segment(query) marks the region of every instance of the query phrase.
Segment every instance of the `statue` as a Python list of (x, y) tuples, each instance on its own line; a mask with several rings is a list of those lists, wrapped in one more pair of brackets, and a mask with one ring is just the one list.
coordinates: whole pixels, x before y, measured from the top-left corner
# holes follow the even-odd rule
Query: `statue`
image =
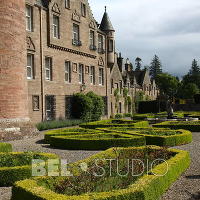
[(166, 107), (167, 111), (167, 116), (168, 114), (167, 118), (169, 119), (173, 119), (174, 111), (173, 112), (172, 101), (169, 99), (168, 98)]

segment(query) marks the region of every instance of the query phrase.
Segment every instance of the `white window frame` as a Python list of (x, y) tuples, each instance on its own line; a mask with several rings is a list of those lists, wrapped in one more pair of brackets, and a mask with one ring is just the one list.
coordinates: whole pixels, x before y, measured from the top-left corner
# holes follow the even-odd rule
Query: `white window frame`
[(95, 46), (95, 32), (92, 30), (90, 30), (90, 44), (91, 46)]
[[(32, 54), (27, 54), (27, 75), (27, 79), (30, 80), (34, 79), (34, 55)], [(30, 76), (28, 76), (28, 72), (30, 69)], [(28, 63), (29, 63), (28, 60), (30, 57), (30, 66)]]
[(45, 79), (48, 81), (52, 81), (52, 57), (45, 57)]
[(99, 68), (99, 85), (103, 86), (104, 84), (104, 68)]
[(104, 48), (104, 37), (103, 36), (99, 34), (98, 37), (98, 48), (99, 50), (103, 50)]
[(90, 73), (89, 71), (90, 75), (90, 83), (91, 85), (95, 85), (95, 66), (90, 66)]
[(80, 84), (84, 84), (84, 65), (83, 64), (79, 64), (78, 73), (79, 71), (79, 82)]
[(33, 30), (33, 7), (29, 5), (26, 5), (26, 30), (32, 32)]
[(70, 83), (71, 83), (71, 62), (69, 61), (65, 61), (65, 82)]
[[(78, 41), (80, 40), (80, 28), (78, 24), (73, 23), (73, 40), (77, 42)], [(76, 28), (77, 28), (77, 29), (76, 30)]]
[(59, 20), (61, 20), (58, 18), (60, 17), (54, 14), (53, 15), (53, 37), (59, 39), (60, 37), (60, 31), (59, 22), (60, 24)]

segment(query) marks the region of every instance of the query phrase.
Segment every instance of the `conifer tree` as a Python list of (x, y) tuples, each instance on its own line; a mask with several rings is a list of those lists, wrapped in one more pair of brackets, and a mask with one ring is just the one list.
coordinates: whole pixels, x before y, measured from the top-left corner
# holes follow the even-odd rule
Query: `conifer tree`
[(151, 77), (155, 79), (157, 75), (162, 73), (162, 65), (160, 60), (158, 56), (156, 55), (155, 55), (150, 65), (150, 75), (153, 76)]
[(135, 61), (136, 69), (134, 70), (138, 71), (142, 70), (141, 69), (142, 64), (141, 66), (142, 59), (141, 58), (137, 57)]

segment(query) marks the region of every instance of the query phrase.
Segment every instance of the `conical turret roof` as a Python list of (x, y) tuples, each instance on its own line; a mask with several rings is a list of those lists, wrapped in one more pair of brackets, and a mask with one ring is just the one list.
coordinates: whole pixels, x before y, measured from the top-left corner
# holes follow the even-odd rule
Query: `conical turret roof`
[(99, 29), (102, 31), (115, 31), (113, 27), (107, 12), (106, 7), (105, 8), (105, 12), (102, 19)]

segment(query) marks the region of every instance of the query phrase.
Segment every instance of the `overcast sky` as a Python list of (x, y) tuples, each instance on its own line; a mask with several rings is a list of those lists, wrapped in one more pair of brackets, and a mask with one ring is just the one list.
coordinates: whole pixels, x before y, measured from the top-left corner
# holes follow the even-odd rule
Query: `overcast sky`
[(89, 0), (94, 16), (98, 22), (100, 22), (104, 11), (104, 6), (107, 5), (107, 9), (111, 20), (116, 31), (116, 41), (117, 51), (123, 54), (124, 58), (129, 57), (133, 62), (137, 56), (143, 59), (143, 65), (149, 65), (149, 64), (156, 53), (160, 58), (162, 62), (164, 71), (181, 76), (186, 73), (187, 73), (191, 65), (192, 60), (195, 58), (200, 62), (200, 0)]

